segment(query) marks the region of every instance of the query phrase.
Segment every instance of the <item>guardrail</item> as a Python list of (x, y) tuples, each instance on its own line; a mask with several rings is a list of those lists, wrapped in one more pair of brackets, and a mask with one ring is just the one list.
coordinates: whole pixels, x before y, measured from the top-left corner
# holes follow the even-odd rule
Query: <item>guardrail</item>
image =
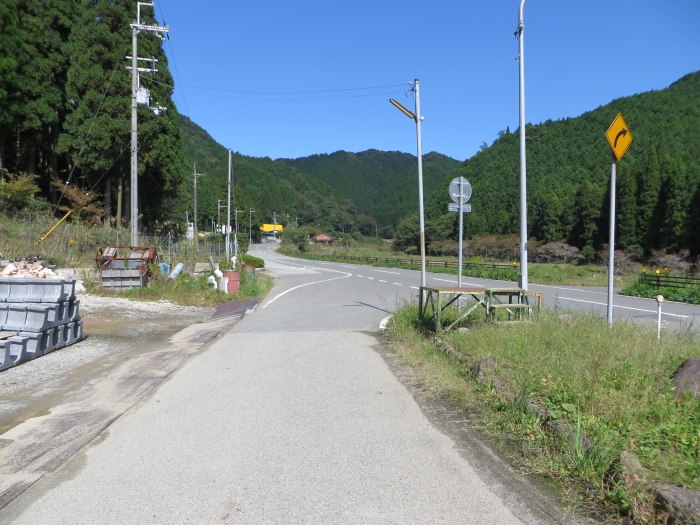
[(660, 274), (656, 275), (652, 274), (643, 274), (641, 277), (641, 282), (645, 284), (655, 286), (658, 288), (664, 287), (671, 288), (684, 288), (688, 286), (700, 286), (700, 278), (675, 276), (671, 276), (666, 274)]

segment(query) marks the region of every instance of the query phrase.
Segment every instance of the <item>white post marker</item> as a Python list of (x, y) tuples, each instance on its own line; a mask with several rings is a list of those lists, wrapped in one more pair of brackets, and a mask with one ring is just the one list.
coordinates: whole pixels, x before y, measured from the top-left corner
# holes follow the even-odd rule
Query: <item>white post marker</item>
[(661, 305), (664, 301), (665, 300), (663, 296), (661, 295), (657, 295), (656, 298), (658, 308), (657, 319), (657, 340), (660, 340), (661, 328), (661, 316), (662, 314), (661, 309)]

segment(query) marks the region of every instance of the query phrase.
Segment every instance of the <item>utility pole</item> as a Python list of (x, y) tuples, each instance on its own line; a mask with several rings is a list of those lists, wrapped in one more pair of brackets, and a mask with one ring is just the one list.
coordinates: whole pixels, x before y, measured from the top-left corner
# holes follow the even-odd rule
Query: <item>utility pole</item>
[(230, 241), (231, 219), (230, 217), (231, 213), (231, 204), (232, 182), (232, 156), (230, 148), (228, 151), (228, 193), (227, 216), (227, 224), (225, 248), (227, 262), (230, 260)]
[(277, 225), (277, 221), (276, 217), (277, 213), (275, 212), (273, 212), (273, 224)]
[(238, 225), (238, 220), (237, 218), (239, 213), (242, 213), (243, 211), (236, 208), (234, 211), (235, 215), (235, 228), (234, 230), (237, 234), (239, 230)]
[(252, 242), (252, 215), (255, 211), (254, 209), (250, 208), (249, 211), (249, 246)]
[[(139, 72), (149, 72), (156, 71), (154, 67), (156, 60), (139, 58), (137, 53), (138, 41), (138, 34), (142, 31), (154, 32), (159, 36), (163, 33), (169, 33), (168, 26), (142, 24), (140, 14), (141, 5), (153, 7), (153, 3), (143, 2), (137, 2), (137, 19), (135, 23), (130, 24), (132, 31), (132, 55), (126, 59), (131, 59), (131, 68), (132, 80), (131, 109), (131, 167), (130, 190), (130, 227), (131, 233), (130, 244), (135, 247), (138, 243), (138, 140), (137, 95), (140, 91)], [(138, 68), (138, 60), (151, 61), (151, 68)], [(148, 101), (144, 100), (143, 104), (148, 105)]]
[(197, 206), (197, 179), (206, 174), (197, 173), (196, 168), (196, 164), (194, 164), (193, 167), (194, 191), (194, 221), (193, 228), (194, 230), (195, 248), (198, 244), (198, 239)]

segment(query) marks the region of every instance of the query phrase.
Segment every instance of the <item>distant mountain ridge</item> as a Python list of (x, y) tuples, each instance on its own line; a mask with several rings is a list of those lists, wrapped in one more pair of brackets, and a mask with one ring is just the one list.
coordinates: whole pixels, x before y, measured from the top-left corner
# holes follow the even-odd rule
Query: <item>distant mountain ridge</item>
[[(418, 208), (417, 185), (417, 158), (408, 153), (368, 150), (363, 152), (353, 153), (343, 151), (294, 159), (277, 159), (249, 157), (233, 153), (233, 174), (236, 205), (243, 210), (256, 209), (256, 218), (259, 222), (270, 221), (275, 213), (280, 222), (286, 224), (288, 213), (291, 221), (297, 220), (299, 224), (313, 224), (338, 231), (351, 230), (357, 217), (364, 215), (374, 218), (380, 226), (394, 226), (402, 216)], [(207, 175), (198, 179), (198, 201), (200, 222), (211, 222), (220, 206), (219, 200), (226, 196), (227, 150), (219, 144), (201, 127), (183, 115), (180, 120), (184, 156), (188, 165)], [(423, 157), (424, 185), (427, 195), (453, 170), (460, 165), (458, 161), (437, 153), (429, 153)], [(179, 216), (192, 209), (193, 195), (193, 183), (184, 184), (176, 200), (171, 203), (171, 211)]]
[[(416, 156), (400, 152), (388, 152), (371, 149), (357, 153), (341, 151), (330, 154), (321, 154), (295, 159), (279, 159), (284, 163), (297, 169), (302, 173), (331, 187), (340, 195), (353, 201), (359, 213), (373, 217), (382, 225), (395, 225), (401, 217), (416, 210), (418, 206), (417, 161)], [(429, 194), (460, 165), (459, 161), (435, 152), (431, 152), (423, 156), (423, 177), (425, 195)]]

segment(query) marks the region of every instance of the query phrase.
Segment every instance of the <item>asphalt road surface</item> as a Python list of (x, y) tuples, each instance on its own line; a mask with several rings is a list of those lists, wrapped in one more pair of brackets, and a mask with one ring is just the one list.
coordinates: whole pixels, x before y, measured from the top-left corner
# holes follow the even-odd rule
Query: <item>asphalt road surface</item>
[[(24, 524), (65, 523), (487, 523), (582, 523), (565, 512), (534, 482), (511, 469), (464, 427), (423, 403), (415, 390), (400, 381), (388, 363), (377, 331), (381, 320), (406, 302), (416, 300), (418, 272), (296, 260), (281, 256), (263, 246), (254, 247), (278, 282), (259, 307), (167, 376), (158, 387), (109, 424), (99, 436), (54, 470), (45, 474), (0, 511), (0, 522)], [(545, 291), (547, 302), (605, 312), (605, 292), (548, 287)], [(616, 314), (646, 322), (656, 320), (655, 302), (621, 299)], [(668, 304), (665, 322), (674, 329), (691, 324), (698, 312), (696, 308)], [(465, 279), (465, 284), (501, 287), (504, 283)], [(455, 280), (440, 274), (429, 276), (429, 285)]]

